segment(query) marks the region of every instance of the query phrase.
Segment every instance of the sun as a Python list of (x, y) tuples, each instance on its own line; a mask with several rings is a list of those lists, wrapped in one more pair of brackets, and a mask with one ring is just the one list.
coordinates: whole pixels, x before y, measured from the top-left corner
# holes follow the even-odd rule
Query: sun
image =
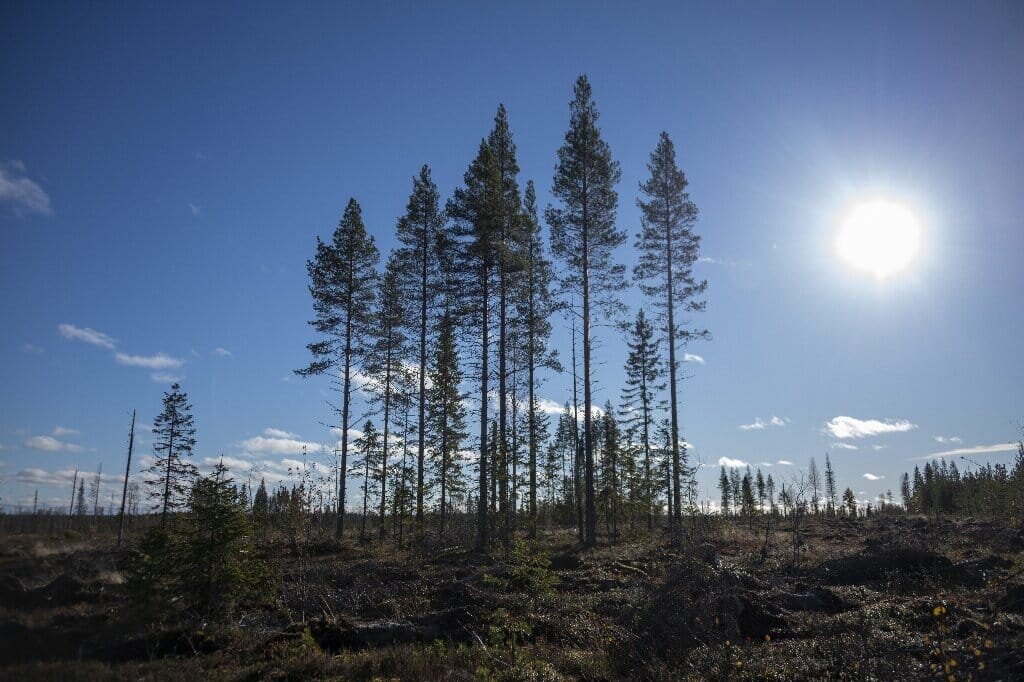
[(914, 259), (920, 247), (920, 225), (914, 213), (904, 206), (887, 200), (872, 200), (854, 205), (843, 219), (836, 244), (839, 255), (854, 267), (873, 273), (878, 279), (884, 279), (906, 268)]

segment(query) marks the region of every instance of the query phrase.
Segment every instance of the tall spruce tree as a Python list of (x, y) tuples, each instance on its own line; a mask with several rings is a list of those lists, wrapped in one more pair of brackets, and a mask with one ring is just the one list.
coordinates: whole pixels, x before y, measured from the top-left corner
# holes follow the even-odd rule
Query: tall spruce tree
[[(386, 472), (382, 466), (381, 447), (381, 437), (372, 421), (367, 420), (364, 426), (362, 434), (352, 443), (359, 456), (358, 465), (363, 477), (363, 498), (360, 531), (360, 539), (364, 541), (367, 539), (366, 529), (370, 497), (382, 490), (382, 482), (386, 477)], [(384, 521), (382, 516), (380, 522), (382, 526)]]
[(837, 495), (835, 475), (831, 465), (829, 456), (826, 452), (825, 465), (825, 481), (826, 493), (828, 501), (827, 506), (827, 511), (829, 515), (834, 515), (836, 510), (836, 497)]
[(626, 234), (615, 227), (618, 194), (613, 190), (621, 175), (619, 164), (612, 159), (609, 146), (602, 138), (597, 123), (599, 117), (587, 76), (579, 76), (574, 87), (574, 98), (570, 105), (570, 122), (563, 146), (559, 150), (552, 192), (561, 204), (560, 209), (550, 205), (544, 214), (551, 228), (551, 251), (567, 265), (562, 281), (570, 288), (578, 291), (582, 302), (582, 334), (584, 405), (585, 546), (596, 545), (596, 516), (594, 478), (592, 359), (592, 307), (601, 307), (610, 318), (622, 304), (610, 294), (620, 292), (623, 286), (624, 267), (613, 260), (613, 251), (625, 241)]
[(699, 212), (687, 193), (688, 180), (677, 165), (674, 145), (667, 133), (663, 132), (648, 164), (650, 178), (639, 186), (645, 199), (638, 199), (641, 215), (641, 229), (636, 246), (641, 252), (634, 274), (642, 290), (661, 311), (665, 324), (665, 337), (668, 343), (668, 370), (672, 429), (673, 521), (677, 526), (681, 521), (681, 480), (685, 467), (680, 446), (679, 409), (679, 344), (684, 345), (692, 340), (709, 336), (708, 331), (690, 328), (680, 315), (702, 311), (706, 304), (701, 298), (707, 287), (706, 281), (695, 279), (692, 268), (699, 256), (700, 237), (693, 230)]
[(431, 177), (430, 168), (425, 164), (414, 180), (405, 215), (398, 222), (397, 237), (402, 246), (397, 253), (408, 302), (415, 310), (415, 318), (412, 323), (417, 347), (416, 354), (418, 386), (416, 400), (417, 404), (418, 435), (416, 461), (416, 490), (415, 519), (417, 534), (422, 536), (424, 520), (424, 480), (426, 449), (426, 422), (427, 400), (426, 378), (428, 359), (428, 341), (432, 336), (431, 302), (435, 295), (440, 280), (436, 247), (444, 226), (445, 220), (439, 204), (440, 195)]
[(626, 381), (621, 393), (622, 421), (631, 442), (638, 441), (642, 456), (641, 499), (645, 509), (644, 513), (648, 530), (653, 530), (653, 512), (654, 484), (652, 464), (652, 431), (655, 427), (656, 394), (664, 387), (658, 383), (663, 375), (663, 367), (659, 355), (658, 342), (654, 336), (654, 331), (641, 308), (638, 313), (634, 324), (629, 327), (628, 354), (625, 367)]
[(464, 490), (464, 484), (459, 458), (460, 444), (466, 436), (465, 413), (459, 386), (462, 380), (457, 351), (455, 319), (449, 312), (442, 316), (439, 324), (437, 345), (430, 373), (431, 384), (428, 394), (428, 422), (432, 437), (430, 444), (433, 460), (433, 473), (439, 492), (438, 535), (444, 536), (446, 523), (451, 510), (451, 498)]
[(478, 374), (480, 389), (479, 481), (476, 546), (478, 552), (486, 549), (489, 539), (489, 459), (488, 426), (489, 404), (489, 369), (492, 281), (498, 256), (503, 204), (500, 174), (496, 159), (486, 141), (482, 141), (477, 156), (464, 175), (464, 186), (456, 189), (447, 206), (447, 212), (454, 222), (453, 234), (458, 241), (458, 271), (466, 277), (459, 283), (464, 305), (459, 309), (470, 327), (479, 333), (479, 357)]
[(340, 540), (344, 530), (349, 423), (351, 414), (352, 377), (356, 364), (365, 354), (378, 277), (376, 268), (380, 256), (372, 237), (367, 232), (363, 223), (360, 206), (353, 197), (349, 202), (329, 245), (317, 237), (316, 254), (307, 264), (315, 318), (309, 323), (323, 338), (306, 346), (314, 357), (308, 367), (295, 371), (298, 375), (306, 377), (333, 372), (340, 374), (336, 387), (342, 395), (339, 411), (341, 419), (341, 449), (338, 473), (338, 502), (335, 534)]
[(196, 443), (194, 421), (187, 395), (177, 383), (173, 383), (170, 392), (164, 392), (162, 412), (155, 418), (153, 427), (154, 443), (153, 448), (158, 457), (149, 469), (151, 476), (145, 481), (149, 486), (149, 497), (155, 501), (155, 507), (161, 509), (161, 526), (166, 527), (168, 512), (185, 506), (190, 485), (197, 474), (196, 468), (186, 458), (191, 456)]

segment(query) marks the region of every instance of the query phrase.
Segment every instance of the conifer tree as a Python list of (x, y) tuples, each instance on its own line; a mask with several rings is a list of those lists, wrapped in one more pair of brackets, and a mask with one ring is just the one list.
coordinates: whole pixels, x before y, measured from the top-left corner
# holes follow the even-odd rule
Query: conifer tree
[[(378, 493), (386, 474), (382, 466), (380, 435), (372, 421), (367, 420), (363, 428), (363, 433), (352, 443), (360, 457), (358, 465), (363, 477), (363, 497), (360, 533), (360, 539), (366, 541), (366, 527), (370, 496)], [(383, 526), (383, 516), (380, 522)]]
[(368, 387), (382, 419), (381, 469), (384, 473), (380, 482), (380, 494), (379, 513), (380, 517), (379, 536), (383, 540), (386, 527), (384, 521), (387, 509), (387, 480), (389, 448), (392, 440), (399, 389), (408, 373), (407, 367), (403, 361), (406, 356), (408, 339), (403, 331), (407, 318), (399, 275), (400, 263), (394, 254), (389, 259), (380, 285), (371, 333), (373, 340), (367, 358), (366, 374), (372, 379)]
[(438, 534), (444, 536), (445, 524), (451, 508), (451, 498), (463, 492), (464, 484), (459, 458), (460, 445), (466, 436), (465, 412), (459, 387), (462, 379), (457, 353), (455, 320), (449, 312), (442, 316), (439, 324), (437, 346), (430, 373), (431, 385), (428, 394), (428, 421), (432, 436), (430, 444), (433, 460), (433, 475), (439, 490)]
[(503, 198), (501, 191), (501, 178), (495, 157), (486, 141), (482, 141), (476, 158), (464, 175), (464, 187), (457, 188), (447, 206), (447, 213), (455, 222), (454, 235), (458, 241), (458, 270), (466, 277), (459, 285), (465, 305), (460, 310), (471, 327), (478, 331), (480, 340), (479, 363), (480, 403), (479, 412), (480, 435), (479, 480), (476, 545), (477, 551), (483, 551), (488, 544), (489, 470), (488, 416), (489, 412), (489, 370), (492, 279), (498, 256)]
[(853, 492), (848, 486), (844, 491), (842, 498), (843, 504), (845, 505), (848, 515), (855, 518), (857, 515), (857, 502)]
[(524, 350), (527, 367), (527, 436), (529, 483), (529, 535), (535, 537), (537, 520), (537, 461), (540, 445), (546, 432), (545, 415), (541, 410), (536, 392), (538, 384), (537, 372), (541, 367), (561, 371), (556, 351), (548, 348), (548, 341), (551, 331), (550, 319), (556, 308), (549, 284), (554, 279), (551, 264), (545, 257), (540, 225), (537, 214), (536, 195), (533, 181), (528, 181), (525, 193), (523, 227), (525, 272), (522, 281), (523, 290), (519, 314), (521, 318), (525, 340)]
[(155, 418), (153, 427), (154, 441), (153, 448), (158, 457), (149, 470), (151, 476), (146, 482), (150, 487), (149, 496), (161, 510), (161, 526), (166, 527), (168, 513), (185, 505), (190, 484), (197, 474), (196, 468), (186, 458), (191, 456), (196, 442), (194, 420), (187, 396), (178, 383), (173, 383), (170, 392), (164, 392), (162, 412)]
[(720, 468), (719, 488), (721, 493), (721, 507), (723, 515), (728, 515), (730, 510), (731, 492), (731, 486), (729, 477), (724, 466)]
[(497, 224), (496, 276), (498, 329), (497, 359), (498, 399), (498, 430), (497, 457), (503, 466), (494, 468), (499, 478), (498, 512), (503, 519), (504, 540), (507, 546), (515, 512), (515, 501), (509, 499), (510, 474), (513, 490), (516, 484), (509, 468), (514, 468), (516, 463), (514, 453), (510, 453), (510, 430), (515, 427), (508, 414), (512, 398), (509, 382), (513, 323), (509, 298), (514, 293), (519, 276), (524, 267), (523, 245), (524, 241), (523, 214), (517, 176), (519, 171), (515, 145), (512, 138), (504, 105), (499, 105), (494, 121), (494, 126), (487, 139), (487, 144), (494, 158), (500, 189), (500, 198), (495, 205), (498, 209)]
[(699, 256), (700, 237), (693, 231), (699, 212), (687, 193), (688, 180), (677, 165), (674, 145), (667, 133), (663, 132), (648, 164), (650, 178), (639, 187), (646, 198), (637, 200), (641, 211), (641, 229), (636, 246), (641, 251), (639, 264), (633, 270), (642, 290), (662, 312), (665, 322), (665, 337), (668, 343), (668, 368), (672, 430), (672, 463), (674, 491), (674, 524), (681, 523), (681, 479), (686, 466), (680, 447), (678, 374), (679, 364), (677, 344), (684, 345), (695, 339), (709, 338), (708, 331), (691, 328), (679, 315), (704, 311), (705, 302), (702, 298), (708, 282), (695, 279), (692, 269)]
[(567, 271), (563, 276), (563, 283), (580, 294), (582, 305), (582, 350), (583, 354), (585, 518), (584, 546), (596, 545), (596, 511), (594, 495), (594, 449), (592, 439), (593, 416), (592, 365), (592, 307), (600, 307), (609, 318), (622, 305), (610, 293), (619, 292), (624, 285), (623, 276), (624, 268), (613, 260), (613, 251), (625, 241), (627, 235), (615, 227), (618, 194), (613, 190), (621, 175), (619, 164), (612, 159), (609, 146), (602, 138), (597, 124), (598, 113), (587, 76), (579, 76), (574, 87), (574, 99), (570, 104), (570, 123), (563, 146), (559, 149), (552, 193), (561, 203), (561, 208), (547, 207), (545, 217), (551, 228), (551, 251), (565, 263)]
[(412, 324), (416, 341), (416, 352), (418, 387), (416, 400), (417, 404), (418, 434), (416, 461), (416, 495), (415, 518), (417, 534), (422, 534), (424, 519), (424, 484), (426, 449), (426, 422), (427, 400), (426, 378), (428, 359), (428, 340), (432, 336), (431, 303), (439, 284), (439, 265), (437, 255), (437, 246), (445, 221), (439, 203), (440, 195), (431, 177), (430, 168), (424, 164), (418, 177), (413, 179), (413, 189), (408, 202), (406, 213), (398, 222), (397, 237), (402, 246), (396, 254), (409, 304), (415, 308), (415, 318)]
[(340, 540), (344, 529), (349, 422), (351, 413), (352, 375), (357, 363), (365, 353), (378, 276), (375, 268), (379, 259), (379, 252), (363, 223), (360, 205), (351, 198), (329, 244), (317, 238), (316, 255), (307, 264), (315, 318), (309, 323), (323, 338), (306, 346), (314, 357), (308, 367), (295, 371), (298, 375), (306, 377), (333, 372), (340, 374), (338, 389), (341, 393), (341, 449), (338, 473), (338, 502), (335, 534)]
[(807, 481), (810, 487), (812, 495), (811, 505), (814, 514), (819, 513), (820, 491), (820, 475), (814, 458), (812, 456), (808, 471)]
[(836, 483), (834, 471), (833, 471), (828, 454), (826, 452), (825, 473), (826, 494), (828, 499), (828, 505), (827, 510), (829, 515), (834, 515), (836, 507)]
[(655, 426), (654, 414), (656, 393), (664, 387), (658, 383), (663, 375), (663, 366), (660, 360), (657, 341), (654, 337), (654, 331), (641, 308), (638, 312), (635, 322), (629, 329), (630, 337), (627, 341), (628, 355), (625, 367), (626, 382), (621, 394), (622, 405), (622, 420), (631, 441), (639, 440), (642, 457), (641, 499), (644, 506), (648, 531), (653, 530), (653, 507), (652, 430)]

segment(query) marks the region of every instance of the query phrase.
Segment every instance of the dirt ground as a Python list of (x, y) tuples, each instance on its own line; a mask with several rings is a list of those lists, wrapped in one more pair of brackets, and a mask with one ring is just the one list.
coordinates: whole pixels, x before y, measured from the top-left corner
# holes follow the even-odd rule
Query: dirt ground
[(312, 539), (291, 552), (283, 542), (276, 551), (281, 578), (280, 596), (272, 606), (242, 608), (230, 622), (216, 623), (170, 608), (154, 613), (131, 601), (118, 567), (122, 559), (108, 539), (71, 534), (59, 536), (16, 535), (0, 538), (0, 679), (349, 679), (548, 680), (571, 679), (1024, 679), (1024, 533), (985, 521), (939, 521), (877, 516), (871, 519), (817, 518), (808, 522), (797, 562), (788, 520), (775, 523), (766, 548), (764, 523), (708, 519), (691, 527), (680, 545), (661, 535), (580, 552), (570, 529), (542, 532), (537, 542), (479, 557), (457, 543), (432, 540), (419, 550)]

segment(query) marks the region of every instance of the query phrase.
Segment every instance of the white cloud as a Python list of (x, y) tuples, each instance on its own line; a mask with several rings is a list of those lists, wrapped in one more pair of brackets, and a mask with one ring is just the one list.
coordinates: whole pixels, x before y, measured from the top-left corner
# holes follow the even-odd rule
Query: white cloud
[(309, 453), (317, 451), (321, 448), (321, 444), (292, 438), (284, 438), (256, 436), (241, 442), (238, 446), (243, 450), (250, 453), (272, 454), (276, 455), (301, 454), (304, 446)]
[(189, 203), (188, 205), (193, 216), (194, 217), (199, 217), (202, 213), (201, 208), (195, 204)]
[(688, 352), (684, 354), (683, 362), (694, 362), (698, 364), (705, 365), (705, 359), (701, 356), (696, 354), (688, 353)]
[(698, 263), (710, 264), (728, 266), (736, 265), (736, 262), (714, 257), (702, 256), (697, 259)]
[(24, 343), (19, 347), (19, 351), (26, 354), (41, 354), (45, 351), (43, 348), (30, 343)]
[(735, 459), (723, 456), (719, 458), (718, 463), (719, 467), (733, 468), (737, 468), (744, 467), (748, 466), (748, 463), (739, 459)]
[(794, 464), (793, 462), (786, 460), (781, 460), (781, 459), (777, 461), (778, 466), (779, 465), (786, 466), (793, 466)]
[[(19, 471), (16, 475), (18, 482), (37, 485), (48, 485), (65, 484), (73, 481), (75, 476), (74, 469), (64, 469), (53, 472), (38, 468), (27, 468)], [(82, 475), (80, 471), (79, 475), (80, 479)]]
[(1003, 444), (985, 445), (961, 448), (929, 454), (915, 459), (925, 460), (935, 458), (957, 456), (968, 456), (982, 454), (1008, 452), (1016, 452), (1018, 448), (1017, 443), (1007, 443)]
[(150, 374), (152, 381), (159, 383), (167, 383), (172, 384), (181, 382), (182, 377), (164, 372), (155, 372)]
[(300, 437), (296, 434), (279, 429), (269, 427), (263, 430), (263, 435), (272, 438), (295, 439)]
[(876, 444), (872, 446), (872, 449), (876, 451), (881, 450), (886, 448), (888, 446), (881, 444)]
[(874, 436), (885, 433), (906, 432), (917, 428), (917, 424), (913, 424), (906, 420), (894, 420), (890, 419), (880, 420), (871, 419), (867, 420), (862, 420), (847, 416), (837, 416), (825, 423), (825, 431), (837, 439), (860, 438)]
[(839, 442), (835, 442), (831, 444), (832, 448), (840, 449), (853, 450), (857, 450), (858, 446), (851, 444)]
[(866, 479), (872, 481), (877, 481), (885, 478), (883, 476), (879, 476), (872, 473), (864, 473), (863, 476)]
[(24, 446), (31, 449), (49, 452), (58, 452), (62, 451), (71, 452), (79, 452), (83, 450), (81, 446), (63, 441), (47, 435), (40, 435), (27, 438), (23, 443)]
[(233, 357), (233, 354), (228, 350), (222, 347), (218, 347), (212, 352), (216, 355), (222, 357)]
[(945, 437), (940, 435), (933, 437), (935, 441), (941, 444), (962, 444), (962, 439), (957, 436), (953, 436)]
[(767, 421), (766, 421), (759, 417), (755, 418), (754, 422), (747, 424), (741, 424), (738, 428), (742, 430), (762, 430), (769, 426), (776, 426), (781, 427), (786, 425), (790, 421), (789, 418), (780, 418), (774, 415)]
[(560, 404), (555, 400), (547, 398), (538, 398), (538, 407), (541, 412), (553, 415), (560, 415), (564, 409), (564, 405)]
[(142, 367), (155, 370), (176, 368), (184, 364), (184, 361), (167, 355), (163, 353), (158, 353), (151, 356), (145, 356), (131, 355), (119, 352), (115, 354), (115, 360), (122, 365)]
[(71, 435), (75, 435), (81, 433), (77, 430), (60, 426), (56, 426), (52, 431), (52, 435), (56, 437), (62, 437)]
[(113, 349), (117, 343), (115, 339), (106, 334), (90, 328), (80, 328), (72, 324), (64, 323), (58, 325), (58, 331), (64, 338), (80, 341), (109, 349)]
[(49, 215), (53, 213), (50, 198), (47, 194), (37, 183), (25, 176), (26, 168), (23, 162), (16, 160), (0, 163), (0, 203), (9, 205), (17, 216), (26, 213), (35, 213), (43, 215)]

